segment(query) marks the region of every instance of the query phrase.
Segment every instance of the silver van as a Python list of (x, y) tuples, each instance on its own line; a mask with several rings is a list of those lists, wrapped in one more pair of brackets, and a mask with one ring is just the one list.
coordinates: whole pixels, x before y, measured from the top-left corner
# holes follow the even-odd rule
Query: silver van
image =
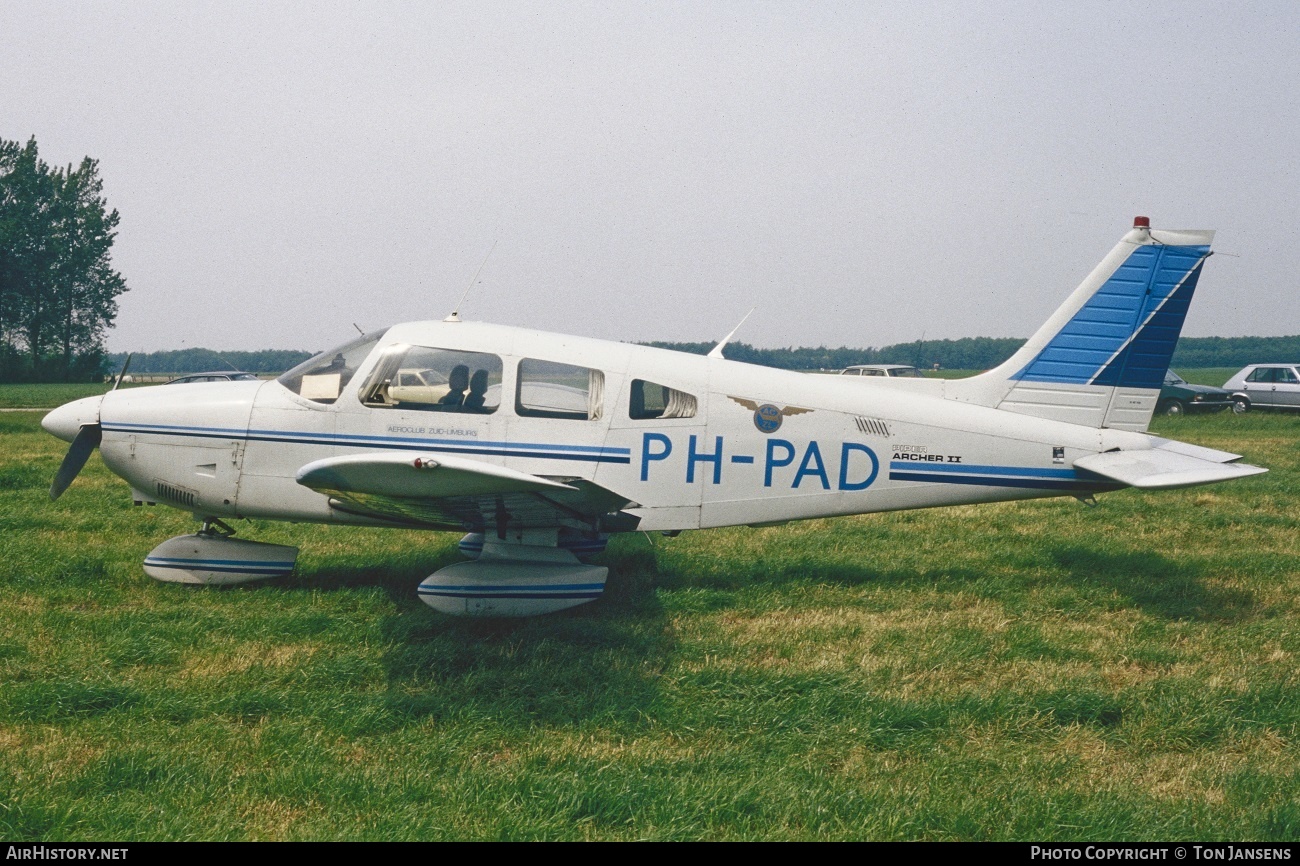
[(1225, 382), (1224, 388), (1233, 392), (1233, 411), (1239, 414), (1255, 407), (1300, 410), (1300, 364), (1255, 364), (1246, 367)]

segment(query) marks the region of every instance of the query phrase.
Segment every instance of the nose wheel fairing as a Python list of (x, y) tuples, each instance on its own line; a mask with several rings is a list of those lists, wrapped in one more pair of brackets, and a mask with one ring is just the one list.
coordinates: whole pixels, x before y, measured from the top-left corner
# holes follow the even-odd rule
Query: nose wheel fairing
[(299, 548), (234, 538), (229, 527), (217, 520), (208, 520), (198, 533), (171, 538), (154, 548), (144, 561), (144, 570), (150, 577), (165, 582), (199, 585), (233, 585), (287, 576), (294, 570)]

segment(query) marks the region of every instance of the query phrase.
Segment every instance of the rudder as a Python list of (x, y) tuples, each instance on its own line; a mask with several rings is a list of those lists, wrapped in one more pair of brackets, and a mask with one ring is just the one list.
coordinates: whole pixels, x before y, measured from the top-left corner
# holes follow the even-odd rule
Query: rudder
[(1024, 414), (1098, 427), (1143, 430), (1147, 428), (1213, 237), (1212, 231), (1152, 231), (1141, 216), (1134, 227), (1030, 340), (1007, 362), (950, 390), (949, 396)]

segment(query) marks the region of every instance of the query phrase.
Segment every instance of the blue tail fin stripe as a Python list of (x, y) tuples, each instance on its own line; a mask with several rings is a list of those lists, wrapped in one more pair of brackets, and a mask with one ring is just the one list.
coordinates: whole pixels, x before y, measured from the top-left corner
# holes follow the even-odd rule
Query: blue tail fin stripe
[(1154, 389), (1160, 388), (1172, 358), (1201, 270), (1202, 257), (1192, 268), (1183, 281), (1166, 300), (1153, 311), (1133, 337), (1097, 375), (1090, 383), (1096, 385)]
[[(1205, 246), (1174, 246), (1146, 245), (1137, 247), (1104, 284), (1029, 363), (1012, 378), (1020, 380), (1088, 385), (1103, 375), (1116, 380), (1096, 383), (1143, 387), (1150, 377), (1146, 367), (1163, 355), (1170, 338), (1176, 342), (1199, 268), (1209, 248)], [(1124, 371), (1136, 356), (1147, 357), (1134, 381)], [(1168, 315), (1157, 316), (1175, 296), (1183, 295), (1187, 297), (1168, 307)], [(1136, 342), (1143, 346), (1136, 353), (1125, 351)], [(1114, 370), (1110, 369), (1121, 355), (1125, 357)]]

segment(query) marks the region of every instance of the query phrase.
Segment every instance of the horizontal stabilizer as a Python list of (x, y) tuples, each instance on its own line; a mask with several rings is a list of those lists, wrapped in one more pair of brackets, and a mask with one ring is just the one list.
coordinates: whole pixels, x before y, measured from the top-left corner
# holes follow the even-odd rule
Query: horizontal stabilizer
[(337, 457), (315, 461), (302, 467), (296, 477), (299, 484), (327, 494), (366, 494), (390, 497), (428, 499), (553, 490), (573, 490), (570, 486), (533, 475), (472, 459), (440, 455), (420, 457), (410, 454), (374, 454)]
[(1241, 459), (1242, 455), (1199, 446), (1184, 442), (1156, 437), (1151, 437), (1154, 449), (1173, 452), (1217, 463), (1230, 463)]
[(1136, 488), (1149, 489), (1171, 489), (1219, 482), (1267, 472), (1264, 468), (1243, 464), (1221, 462), (1174, 451), (1157, 448), (1152, 450), (1106, 452), (1081, 458), (1074, 462), (1075, 469), (1082, 469)]

